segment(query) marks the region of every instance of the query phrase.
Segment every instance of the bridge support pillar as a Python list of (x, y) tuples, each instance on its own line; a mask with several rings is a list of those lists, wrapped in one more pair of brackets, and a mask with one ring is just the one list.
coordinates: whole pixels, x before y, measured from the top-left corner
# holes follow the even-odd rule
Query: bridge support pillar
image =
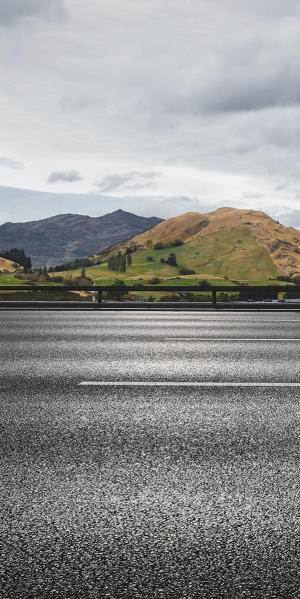
[(212, 291), (212, 304), (216, 304), (216, 291)]

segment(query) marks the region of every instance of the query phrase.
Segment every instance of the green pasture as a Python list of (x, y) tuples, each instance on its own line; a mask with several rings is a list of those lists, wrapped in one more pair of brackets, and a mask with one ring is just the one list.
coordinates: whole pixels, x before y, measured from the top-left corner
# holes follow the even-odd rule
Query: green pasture
[[(250, 234), (246, 226), (232, 228), (228, 236), (228, 230), (209, 235), (198, 236), (188, 241), (182, 246), (173, 248), (169, 247), (162, 250), (145, 249), (132, 253), (132, 266), (127, 268), (126, 273), (115, 273), (107, 269), (107, 263), (86, 269), (86, 273), (98, 284), (112, 284), (116, 278), (123, 280), (126, 284), (142, 283), (146, 284), (151, 279), (155, 277), (162, 279), (162, 284), (176, 286), (180, 281), (180, 285), (194, 285), (202, 279), (207, 279), (211, 284), (230, 285), (234, 282), (265, 285), (272, 284), (272, 280), (280, 273), (264, 247), (256, 243)], [(167, 259), (171, 252), (176, 254), (178, 267), (173, 267), (160, 262), (161, 257)], [(183, 267), (195, 270), (196, 275), (179, 275), (179, 270)], [(80, 274), (80, 270), (72, 272), (74, 277)], [(147, 257), (153, 257), (153, 262), (148, 262)]]
[(9, 274), (5, 273), (4, 274), (0, 274), (0, 285), (21, 285), (25, 282), (19, 279), (15, 278), (13, 273)]
[[(37, 282), (31, 285), (29, 285), (27, 281), (21, 279), (15, 278), (14, 273), (10, 273), (12, 274), (0, 274), (0, 285), (19, 286), (23, 286), (30, 289), (32, 287), (34, 288), (35, 285), (49, 286), (50, 285), (56, 285), (55, 283), (51, 282), (51, 278), (46, 282)], [(58, 283), (57, 286), (61, 286)]]
[[(264, 285), (281, 284), (275, 279), (280, 273), (264, 247), (258, 244), (249, 233), (247, 226), (244, 225), (209, 235), (199, 235), (187, 241), (182, 247), (168, 247), (162, 250), (142, 249), (132, 253), (132, 266), (128, 267), (125, 273), (120, 273), (109, 270), (106, 263), (85, 268), (86, 274), (97, 285), (112, 285), (116, 279), (123, 280), (127, 285), (140, 284), (148, 285), (150, 280), (157, 277), (162, 280), (161, 285), (169, 285), (173, 287), (180, 285), (188, 287), (196, 284), (203, 279), (207, 279), (210, 284), (224, 286), (245, 283), (253, 285)], [(25, 281), (15, 278), (13, 274), (1, 274), (0, 279), (0, 285), (26, 285)], [(60, 275), (66, 278), (73, 278), (80, 277), (81, 268), (71, 271), (53, 273), (53, 276)], [(171, 252), (176, 253), (178, 267), (174, 267), (160, 262), (161, 258), (167, 259)], [(193, 269), (196, 274), (192, 275), (180, 275), (179, 271), (182, 267)], [(51, 277), (48, 282), (42, 284), (46, 286), (53, 284)], [(151, 257), (154, 261), (148, 261), (147, 257)]]
[[(258, 244), (249, 233), (247, 226), (243, 225), (239, 227), (233, 227), (230, 231), (226, 230), (214, 234), (198, 236), (188, 241), (182, 246), (173, 248), (169, 247), (162, 250), (145, 249), (132, 253), (132, 266), (127, 268), (126, 273), (114, 273), (107, 270), (107, 263), (86, 269), (87, 274), (98, 284), (110, 284), (117, 278), (128, 282), (137, 282), (141, 277), (145, 283), (150, 279), (156, 277), (163, 279), (165, 284), (176, 285), (179, 280), (171, 281), (178, 276), (182, 277), (180, 284), (191, 285), (204, 278), (213, 284), (226, 284), (226, 277), (229, 285), (236, 281), (254, 284), (270, 284), (270, 279), (275, 279), (280, 273), (264, 247)], [(176, 254), (178, 268), (160, 262), (161, 257), (167, 259), (171, 251)], [(196, 275), (179, 275), (179, 269), (183, 267), (195, 270)], [(153, 262), (148, 262), (147, 257), (153, 257)], [(81, 273), (74, 271), (74, 276)]]

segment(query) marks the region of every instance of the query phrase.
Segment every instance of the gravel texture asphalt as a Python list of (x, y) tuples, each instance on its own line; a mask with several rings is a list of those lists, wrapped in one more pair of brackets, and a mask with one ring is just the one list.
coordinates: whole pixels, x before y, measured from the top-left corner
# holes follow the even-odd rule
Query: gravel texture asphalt
[[(300, 597), (299, 436), (300, 412), (300, 387), (276, 387), (276, 383), (300, 383), (300, 313), (92, 313), (24, 312), (0, 312), (1, 506), (0, 599), (292, 599)], [(258, 383), (257, 387), (229, 387), (228, 383)], [(102, 382), (101, 386), (81, 386), (88, 381)], [(121, 382), (143, 382), (143, 386), (125, 385)], [(225, 387), (202, 384), (226, 382)], [(275, 384), (266, 388), (258, 385), (265, 382)], [(159, 385), (169, 381), (179, 386)]]

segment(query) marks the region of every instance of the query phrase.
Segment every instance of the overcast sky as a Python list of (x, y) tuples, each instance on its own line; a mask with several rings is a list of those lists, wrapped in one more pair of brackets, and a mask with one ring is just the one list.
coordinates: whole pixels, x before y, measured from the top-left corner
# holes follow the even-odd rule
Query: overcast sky
[(300, 0), (88, 0), (0, 0), (0, 131), (0, 222), (32, 220), (64, 212), (98, 215), (120, 208), (142, 215), (168, 217), (192, 210), (207, 211), (222, 206), (262, 209), (286, 224), (300, 227), (300, 58)]

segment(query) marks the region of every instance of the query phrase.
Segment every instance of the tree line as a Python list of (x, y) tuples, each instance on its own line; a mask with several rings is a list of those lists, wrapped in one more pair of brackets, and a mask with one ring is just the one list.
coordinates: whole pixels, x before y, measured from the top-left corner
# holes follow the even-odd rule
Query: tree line
[(60, 272), (64, 271), (75, 270), (81, 267), (89, 267), (94, 266), (94, 261), (88, 258), (80, 259), (76, 258), (75, 260), (71, 261), (58, 265), (49, 268), (49, 272)]
[(108, 269), (113, 271), (120, 272), (126, 272), (126, 267), (132, 265), (132, 253), (129, 247), (123, 255), (120, 251), (118, 254), (109, 256), (108, 261)]
[(23, 249), (13, 248), (9, 249), (5, 249), (0, 252), (0, 257), (9, 260), (18, 265), (22, 265), (24, 269), (27, 273), (27, 270), (32, 268), (32, 265), (30, 256), (26, 256), (26, 255)]

